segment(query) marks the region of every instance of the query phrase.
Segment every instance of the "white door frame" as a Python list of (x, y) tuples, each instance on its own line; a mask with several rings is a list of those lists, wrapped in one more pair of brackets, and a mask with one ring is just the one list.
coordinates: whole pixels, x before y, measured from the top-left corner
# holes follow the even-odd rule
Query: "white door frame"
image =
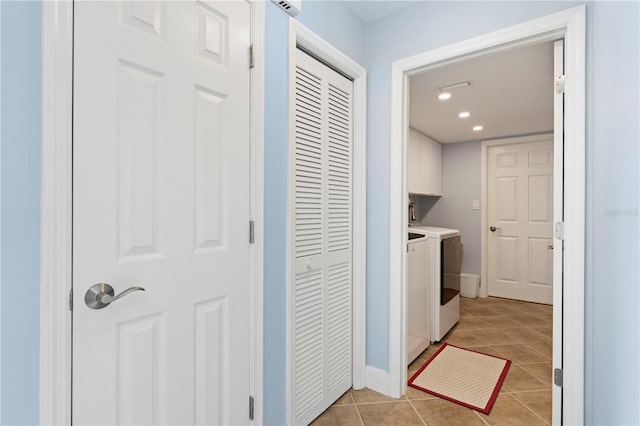
[[(42, 2), (42, 80), (41, 189), (40, 331), (39, 384), (39, 420), (41, 425), (56, 425), (71, 424), (72, 322), (69, 307), (69, 297), (72, 286), (72, 145), (73, 33), (73, 1), (57, 0)], [(263, 299), (263, 191), (264, 39), (265, 4), (258, 0), (247, 0), (251, 5), (251, 35), (255, 50), (255, 65), (251, 73), (250, 210), (250, 215), (255, 222), (255, 244), (250, 244), (250, 257), (251, 279), (249, 301), (251, 305), (251, 332), (250, 355), (252, 362), (250, 369), (251, 393), (254, 397), (254, 424), (262, 424), (263, 364), (263, 329), (262, 325)]]
[(343, 53), (294, 19), (289, 17), (289, 68), (288, 83), (289, 93), (288, 106), (289, 128), (288, 142), (287, 243), (286, 287), (287, 327), (286, 396), (287, 394), (286, 411), (287, 424), (294, 424), (294, 414), (292, 409), (293, 389), (292, 359), (293, 351), (293, 318), (294, 242), (293, 221), (294, 203), (293, 195), (294, 180), (291, 174), (294, 162), (295, 146), (294, 98), (295, 52), (298, 46), (353, 80), (353, 191), (352, 257), (353, 307), (352, 374), (353, 388), (361, 390), (365, 385), (366, 349), (366, 169), (366, 70)]
[(424, 71), (485, 54), (564, 38), (565, 44), (565, 72), (567, 76), (565, 94), (565, 157), (572, 159), (564, 164), (565, 183), (564, 202), (565, 216), (563, 312), (565, 326), (563, 332), (563, 358), (570, 361), (564, 363), (564, 378), (562, 418), (566, 424), (582, 424), (584, 416), (584, 282), (585, 196), (585, 5), (576, 7), (393, 62), (392, 67), (390, 177), (390, 266), (389, 289), (390, 300), (389, 373), (389, 386), (392, 396), (399, 397), (406, 392), (407, 371), (406, 366), (406, 272), (404, 266), (406, 262), (407, 225), (406, 206), (406, 145), (408, 118), (406, 102), (409, 76)]

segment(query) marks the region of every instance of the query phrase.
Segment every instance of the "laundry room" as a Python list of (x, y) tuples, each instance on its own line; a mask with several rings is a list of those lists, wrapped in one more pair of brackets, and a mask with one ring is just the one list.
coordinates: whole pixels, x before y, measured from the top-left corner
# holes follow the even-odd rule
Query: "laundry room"
[[(553, 210), (553, 154), (554, 108), (553, 91), (548, 89), (554, 85), (554, 42), (548, 42), (486, 55), (420, 73), (410, 78), (409, 128), (407, 140), (407, 191), (409, 195), (409, 226), (432, 226), (459, 230), (461, 237), (461, 272), (482, 276), (482, 219), (485, 214), (488, 228), (497, 227), (496, 231), (487, 230), (500, 239), (507, 235), (498, 223), (511, 216), (508, 221), (515, 221), (514, 216), (524, 215), (528, 207), (518, 195), (526, 195), (529, 189), (535, 191), (526, 198), (539, 197), (530, 210), (538, 224), (551, 217)], [(517, 167), (517, 155), (496, 152), (497, 168), (514, 172), (503, 175), (493, 173), (496, 183), (487, 181), (489, 146), (514, 146), (532, 143), (533, 151), (525, 156), (528, 164), (538, 160), (548, 168), (532, 171), (533, 178), (519, 179), (532, 182), (521, 189), (515, 177), (521, 172), (510, 167)], [(551, 220), (548, 220), (545, 236), (551, 239)], [(550, 298), (530, 301), (551, 303)], [(489, 207), (486, 203), (500, 206), (498, 210)], [(549, 255), (540, 261), (551, 261)]]

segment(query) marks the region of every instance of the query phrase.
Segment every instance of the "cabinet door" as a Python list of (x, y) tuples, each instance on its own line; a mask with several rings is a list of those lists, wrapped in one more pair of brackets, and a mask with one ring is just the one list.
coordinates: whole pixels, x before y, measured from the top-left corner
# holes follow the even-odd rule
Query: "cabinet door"
[(427, 278), (427, 241), (408, 244), (407, 265), (407, 353), (407, 365), (413, 361), (429, 346), (430, 336), (429, 311)]
[(421, 135), (421, 176), (420, 180), (421, 184), (421, 193), (429, 195), (442, 195), (442, 145), (425, 135)]
[(407, 152), (407, 191), (410, 193), (421, 193), (422, 188), (420, 187), (421, 177), (421, 165), (422, 161), (421, 156), (421, 134), (417, 131), (410, 128), (409, 133)]
[(419, 188), (419, 194), (429, 194), (429, 179), (431, 163), (431, 155), (428, 137), (422, 134), (421, 133), (420, 150), (420, 165)]

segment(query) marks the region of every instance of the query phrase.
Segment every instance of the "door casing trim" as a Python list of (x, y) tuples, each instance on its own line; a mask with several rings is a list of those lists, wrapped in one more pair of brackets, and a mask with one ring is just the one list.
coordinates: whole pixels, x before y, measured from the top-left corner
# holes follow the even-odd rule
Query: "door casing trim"
[[(39, 422), (43, 425), (57, 425), (72, 424), (72, 318), (69, 306), (69, 298), (72, 287), (72, 128), (73, 116), (72, 101), (73, 79), (73, 2), (61, 0), (42, 2), (42, 87), (41, 172), (40, 314), (39, 359)], [(265, 4), (258, 0), (247, 0), (251, 6), (251, 36), (255, 49), (255, 63), (251, 74), (250, 215), (255, 223), (254, 233), (255, 243), (250, 245), (250, 283), (251, 322), (250, 365), (251, 394), (254, 398), (254, 424), (262, 424), (263, 402), (263, 353), (263, 220), (264, 54)]]
[(294, 105), (295, 50), (299, 45), (319, 59), (353, 79), (353, 112), (353, 193), (352, 276), (353, 288), (352, 375), (353, 389), (362, 389), (366, 384), (366, 274), (366, 86), (367, 74), (365, 69), (343, 53), (294, 19), (289, 18), (288, 110), (289, 124), (287, 169), (288, 173), (287, 212), (286, 287), (287, 327), (286, 396), (286, 414), (287, 424), (294, 424), (295, 417), (292, 409), (293, 387), (293, 378), (291, 361), (293, 352), (292, 324), (293, 296), (292, 289), (294, 272), (293, 253), (293, 189), (294, 181), (291, 177), (291, 172), (294, 162)]
[(563, 311), (564, 317), (563, 343), (564, 377), (562, 419), (565, 424), (582, 424), (584, 417), (584, 335), (585, 191), (585, 71), (586, 7), (582, 5), (478, 36), (474, 38), (438, 48), (393, 62), (391, 73), (390, 196), (389, 245), (389, 388), (393, 397), (399, 397), (406, 393), (407, 372), (406, 365), (406, 269), (407, 220), (406, 209), (406, 145), (408, 121), (406, 106), (408, 79), (411, 75), (448, 64), (513, 47), (530, 45), (565, 38), (565, 72), (567, 76), (565, 92), (565, 158), (571, 158), (571, 162), (565, 162), (564, 200), (565, 216)]

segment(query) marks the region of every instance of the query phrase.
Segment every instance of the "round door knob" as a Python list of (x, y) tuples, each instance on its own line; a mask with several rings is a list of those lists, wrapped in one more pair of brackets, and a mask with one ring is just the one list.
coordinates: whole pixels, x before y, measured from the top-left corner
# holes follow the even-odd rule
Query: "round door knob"
[(494, 232), (498, 229), (494, 226), (492, 226), (489, 228), (491, 232)]

